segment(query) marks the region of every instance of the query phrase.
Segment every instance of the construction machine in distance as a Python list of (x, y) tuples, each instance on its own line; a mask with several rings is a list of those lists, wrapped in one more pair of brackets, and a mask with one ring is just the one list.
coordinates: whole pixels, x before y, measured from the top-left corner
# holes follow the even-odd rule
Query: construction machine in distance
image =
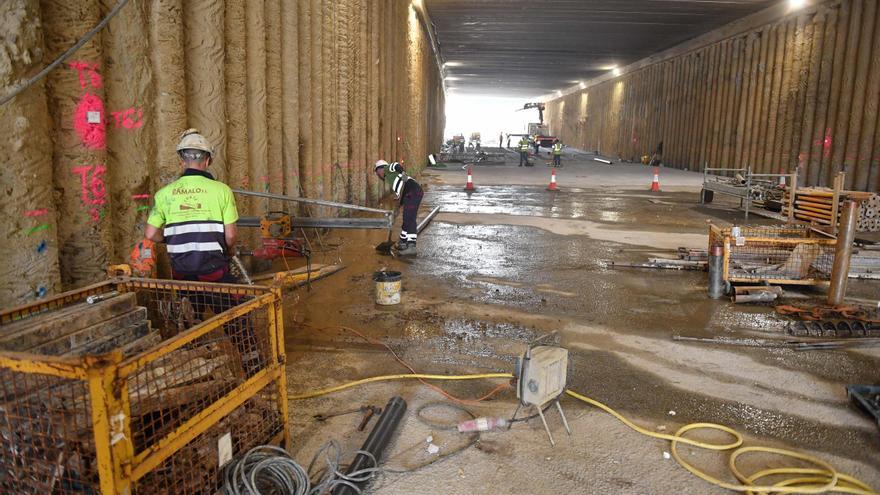
[(549, 129), (544, 123), (543, 115), (545, 108), (545, 104), (540, 102), (529, 102), (524, 104), (522, 108), (516, 110), (519, 111), (526, 110), (534, 108), (538, 110), (539, 116), (539, 123), (528, 123), (528, 136), (537, 136), (536, 140), (541, 147), (551, 147), (556, 137), (550, 134)]

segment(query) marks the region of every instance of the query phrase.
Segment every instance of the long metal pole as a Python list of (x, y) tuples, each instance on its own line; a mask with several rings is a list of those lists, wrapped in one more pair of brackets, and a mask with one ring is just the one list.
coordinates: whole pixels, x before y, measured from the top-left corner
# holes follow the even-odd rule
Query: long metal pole
[(232, 189), (233, 193), (245, 195), (292, 202), (296, 202), (308, 204), (361, 211), (375, 213), (380, 213), (389, 216), (393, 213), (389, 210), (385, 210), (372, 208), (349, 204), (340, 203), (329, 201), (295, 197), (277, 194), (237, 189)]
[(417, 234), (421, 234), (422, 230), (429, 224), (439, 211), (441, 207), (437, 206), (430, 212), (427, 215), (417, 226)]
[(846, 292), (853, 244), (859, 213), (859, 203), (849, 200), (844, 202), (843, 209), (840, 219), (840, 228), (838, 233), (834, 261), (831, 276), (831, 281), (828, 293), (828, 304), (832, 306), (839, 306), (843, 304)]

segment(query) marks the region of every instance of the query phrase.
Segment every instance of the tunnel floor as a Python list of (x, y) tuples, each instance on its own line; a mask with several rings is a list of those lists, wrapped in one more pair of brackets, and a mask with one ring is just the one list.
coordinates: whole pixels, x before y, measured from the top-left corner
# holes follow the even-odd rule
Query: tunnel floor
[[(743, 223), (742, 212), (721, 198), (708, 205), (698, 204), (700, 174), (663, 169), (661, 176), (662, 193), (650, 193), (651, 170), (636, 164), (601, 165), (588, 154), (567, 149), (564, 168), (558, 170), (559, 192), (545, 191), (550, 171), (544, 164), (526, 169), (517, 167), (513, 153), (505, 166), (474, 167), (476, 193), (463, 192), (465, 173), (458, 165), (424, 173), (420, 181), (427, 186), (421, 214), (440, 204), (442, 212), (419, 238), (419, 257), (405, 260), (378, 255), (372, 247), (386, 238), (384, 232), (348, 232), (329, 235), (314, 262), (345, 264), (344, 271), (291, 294), (285, 310), (289, 389), (295, 394), (373, 375), (409, 372), (380, 345), (362, 340), (348, 328), (387, 343), (419, 372), (449, 374), (511, 371), (516, 357), (536, 338), (554, 331), (570, 351), (569, 388), (610, 405), (648, 429), (672, 433), (684, 424), (700, 421), (726, 424), (745, 434), (747, 444), (792, 448), (818, 455), (836, 467), (876, 487), (880, 486), (880, 437), (875, 423), (847, 402), (845, 384), (877, 382), (880, 350), (797, 351), (789, 349), (723, 346), (675, 341), (672, 336), (770, 338), (783, 336), (785, 321), (768, 305), (739, 306), (707, 298), (705, 272), (613, 268), (609, 262), (645, 262), (649, 257), (672, 256), (679, 246), (705, 249), (707, 225)], [(312, 415), (342, 411), (368, 404), (382, 407), (393, 394), (406, 398), (410, 408), (398, 435), (386, 453), (386, 471), (374, 483), (374, 494), (583, 493), (725, 493), (687, 472), (666, 456), (670, 443), (641, 436), (604, 412), (568, 398), (561, 400), (574, 434), (567, 436), (554, 409), (546, 414), (557, 445), (551, 448), (539, 419), (516, 424), (508, 431), (483, 433), (473, 446), (470, 437), (425, 424), (415, 414), (423, 405), (447, 400), (435, 391), (410, 381), (376, 383), (290, 404), (295, 458), (306, 464), (320, 445), (333, 437), (351, 452), (362, 444), (373, 423), (363, 432), (355, 431), (362, 418), (357, 413), (317, 422)], [(384, 268), (403, 272), (402, 303), (396, 307), (375, 306), (371, 273)], [(725, 454), (685, 446), (679, 449), (687, 461), (733, 483)], [(510, 416), (516, 407), (515, 391), (510, 387), (481, 402), (463, 405), (477, 416)], [(480, 398), (499, 384), (498, 380), (442, 383), (442, 388), (460, 398)], [(432, 408), (421, 411), (436, 421), (454, 423), (466, 417), (459, 411)], [(780, 465), (781, 460), (761, 454), (742, 460), (745, 471)], [(877, 284), (862, 283), (851, 286), (852, 295), (876, 295)], [(441, 451), (427, 453), (429, 435)], [(805, 300), (822, 298), (821, 292), (805, 292)], [(695, 433), (696, 438), (724, 440), (716, 435)], [(750, 223), (770, 223), (754, 216)]]

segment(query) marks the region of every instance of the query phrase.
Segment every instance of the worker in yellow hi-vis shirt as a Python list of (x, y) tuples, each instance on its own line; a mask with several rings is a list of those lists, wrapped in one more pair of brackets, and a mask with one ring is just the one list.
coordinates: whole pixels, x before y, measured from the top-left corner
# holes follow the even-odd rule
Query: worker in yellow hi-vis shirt
[(238, 215), (233, 194), (229, 186), (216, 180), (207, 170), (211, 162), (213, 149), (208, 140), (194, 129), (189, 129), (182, 134), (177, 150), (181, 164), (185, 169), (180, 178), (164, 187), (155, 194), (154, 206), (148, 219), (145, 234), (148, 239), (158, 242), (165, 241), (172, 266), (173, 278), (183, 280), (214, 282), (235, 282), (229, 271), (229, 259), (235, 244)]
[[(145, 237), (156, 242), (165, 242), (172, 266), (173, 279), (202, 282), (236, 283), (236, 278), (229, 272), (229, 259), (233, 254), (238, 216), (232, 191), (227, 185), (215, 180), (207, 171), (214, 150), (208, 140), (194, 129), (189, 129), (182, 134), (176, 150), (184, 170), (180, 178), (159, 190), (155, 195), (154, 205), (145, 227)], [(251, 376), (264, 367), (265, 362), (257, 347), (253, 326), (249, 319), (238, 318), (224, 325), (224, 330), (240, 353), (246, 375)], [(241, 303), (240, 296), (184, 289), (180, 294), (191, 305), (197, 317), (204, 318), (208, 308), (216, 315)]]

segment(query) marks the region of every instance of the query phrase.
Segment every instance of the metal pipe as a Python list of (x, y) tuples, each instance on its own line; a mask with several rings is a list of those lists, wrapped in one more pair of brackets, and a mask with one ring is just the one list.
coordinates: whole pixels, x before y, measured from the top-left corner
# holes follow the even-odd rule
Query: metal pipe
[(441, 207), (437, 206), (430, 212), (427, 215), (417, 226), (417, 234), (421, 234), (422, 230), (428, 226), (428, 225), (433, 219), (439, 211)]
[(708, 266), (709, 278), (709, 297), (713, 299), (720, 299), (724, 294), (723, 265), (723, 248), (720, 246), (713, 246), (709, 256)]
[(232, 189), (233, 193), (245, 195), (285, 201), (302, 203), (323, 206), (361, 211), (375, 213), (379, 213), (389, 216), (393, 213), (389, 210), (384, 210), (349, 204), (340, 203), (329, 201), (295, 197), (277, 194), (237, 189)]
[(734, 303), (767, 302), (775, 301), (779, 295), (777, 293), (770, 291), (753, 291), (755, 292), (743, 293), (735, 293), (731, 298)]
[[(396, 396), (391, 398), (385, 407), (376, 424), (366, 440), (360, 450), (368, 452), (374, 457), (377, 464), (381, 461), (381, 457), (406, 412), (407, 404), (401, 397)], [(347, 476), (358, 471), (374, 467), (372, 459), (364, 454), (358, 454), (345, 472)], [(355, 495), (360, 492), (348, 485), (340, 485), (332, 491), (332, 495)], [(355, 483), (360, 490), (366, 485), (367, 481)]]
[(840, 228), (838, 234), (827, 302), (831, 306), (839, 306), (843, 304), (846, 292), (853, 244), (859, 213), (859, 203), (848, 199), (843, 205), (843, 209), (840, 219)]

